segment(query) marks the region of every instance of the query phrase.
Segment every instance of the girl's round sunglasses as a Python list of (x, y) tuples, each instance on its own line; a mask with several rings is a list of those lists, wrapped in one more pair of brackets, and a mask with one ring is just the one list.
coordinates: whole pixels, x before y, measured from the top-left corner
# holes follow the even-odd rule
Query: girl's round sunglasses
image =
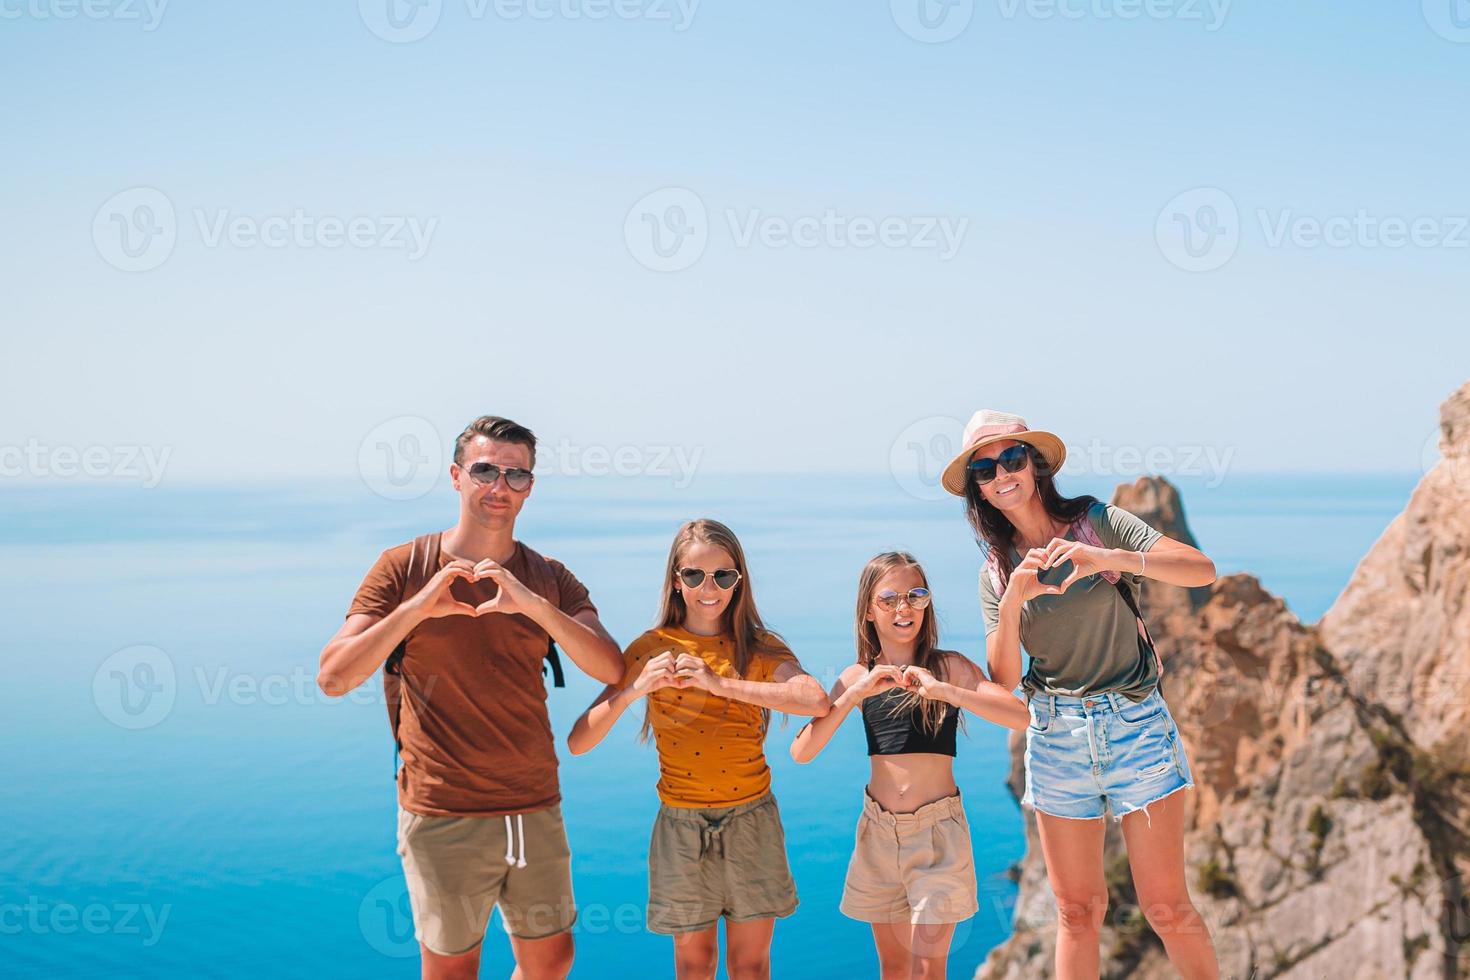
[(896, 610), (901, 601), (906, 601), (911, 608), (918, 610), (922, 610), (930, 604), (931, 598), (930, 590), (921, 587), (910, 590), (905, 593), (896, 593), (889, 589), (875, 596), (875, 601), (883, 608), (887, 610)]
[[(715, 585), (720, 589), (728, 591), (733, 588), (740, 579), (741, 574), (736, 568), (716, 569), (712, 574)], [(682, 568), (677, 570), (677, 574), (681, 582), (688, 588), (699, 588), (704, 582), (707, 573), (702, 569), (696, 568)]]
[(967, 466), (968, 471), (973, 474), (978, 485), (984, 485), (994, 480), (998, 473), (998, 469), (1003, 468), (1006, 472), (1014, 473), (1023, 469), (1030, 459), (1030, 447), (1023, 443), (1005, 449), (995, 457), (985, 457), (971, 460)]

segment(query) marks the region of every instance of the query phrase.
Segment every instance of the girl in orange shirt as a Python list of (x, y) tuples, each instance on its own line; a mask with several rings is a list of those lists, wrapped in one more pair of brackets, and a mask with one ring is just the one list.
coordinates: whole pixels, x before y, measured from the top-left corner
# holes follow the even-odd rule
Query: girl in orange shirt
[(718, 961), (718, 923), (726, 920), (727, 971), (732, 980), (769, 977), (773, 920), (793, 913), (798, 902), (787, 860), (784, 837), (763, 748), (771, 710), (811, 716), (825, 714), (829, 703), (820, 683), (806, 673), (778, 635), (765, 628), (755, 606), (743, 551), (731, 529), (713, 520), (695, 520), (680, 527), (669, 553), (658, 625), (635, 640), (624, 653), (625, 673), (621, 683), (608, 686), (575, 724), (567, 743), (572, 754), (584, 754), (601, 741), (621, 714), (638, 699), (648, 698), (642, 735), (654, 735), (660, 762), (659, 794), (662, 804), (650, 838), (648, 929), (673, 937), (677, 978), (715, 978)]

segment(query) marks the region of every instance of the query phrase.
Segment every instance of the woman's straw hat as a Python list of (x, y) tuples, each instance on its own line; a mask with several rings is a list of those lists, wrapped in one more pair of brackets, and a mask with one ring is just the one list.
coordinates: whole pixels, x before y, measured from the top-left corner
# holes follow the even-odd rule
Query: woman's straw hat
[(967, 464), (976, 451), (996, 442), (1011, 440), (1027, 443), (1040, 452), (1052, 473), (1057, 472), (1065, 459), (1066, 449), (1061, 439), (1051, 432), (1030, 429), (1024, 419), (1017, 415), (988, 409), (982, 409), (974, 413), (964, 430), (962, 442), (964, 448), (944, 469), (941, 480), (944, 489), (955, 495), (964, 496), (967, 477)]

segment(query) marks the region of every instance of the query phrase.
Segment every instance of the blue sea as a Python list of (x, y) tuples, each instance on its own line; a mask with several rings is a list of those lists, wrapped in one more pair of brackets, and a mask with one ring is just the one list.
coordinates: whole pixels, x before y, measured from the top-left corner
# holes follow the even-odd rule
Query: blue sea
[[(338, 626), (359, 580), (382, 549), (453, 522), (457, 498), (443, 485), (414, 501), (385, 501), (361, 483), (189, 486), (168, 483), (154, 489), (113, 485), (13, 485), (0, 489), (0, 595), (6, 677), (0, 695), (7, 750), (0, 787), (0, 974), (13, 977), (416, 977), (418, 962), (394, 840), (393, 753), (377, 685), (333, 702), (312, 683), (320, 647)], [(684, 488), (658, 477), (543, 479), (523, 512), (518, 536), (567, 564), (588, 585), (608, 627), (625, 643), (652, 622), (668, 540), (682, 519), (709, 515), (732, 525), (749, 551), (754, 593), (763, 615), (825, 684), (851, 659), (855, 577), (870, 555), (894, 547), (914, 551), (929, 571), (945, 642), (983, 660), (976, 578), (979, 556), (956, 502), (916, 499), (888, 477), (699, 475)], [(1405, 502), (1418, 474), (1375, 476), (1231, 476), (1216, 488), (1181, 480), (1188, 519), (1222, 572), (1251, 571), (1307, 621), (1327, 609), (1361, 557)], [(656, 807), (656, 755), (636, 741), (637, 718), (629, 716), (593, 754), (563, 758), (561, 774), (579, 907), (577, 977), (671, 976), (670, 941), (643, 932), (647, 836)], [(869, 928), (836, 912), (867, 771), (861, 725), (851, 721), (816, 762), (797, 768), (786, 752), (799, 723), (775, 723), (768, 746), (802, 904), (775, 932), (773, 963), (778, 978), (877, 974)], [(1005, 873), (1024, 850), (1019, 809), (1003, 785), (1008, 763), (1003, 731), (973, 718), (959, 748), (958, 775), (973, 830), (982, 909), (955, 934), (951, 975), (965, 978), (1008, 933), (1015, 890)], [(550, 696), (551, 719), (560, 739), (599, 687), (576, 673)], [(512, 959), (497, 915), (485, 948), (483, 976), (508, 976)], [(1112, 486), (1073, 481), (1066, 489), (1108, 495)]]

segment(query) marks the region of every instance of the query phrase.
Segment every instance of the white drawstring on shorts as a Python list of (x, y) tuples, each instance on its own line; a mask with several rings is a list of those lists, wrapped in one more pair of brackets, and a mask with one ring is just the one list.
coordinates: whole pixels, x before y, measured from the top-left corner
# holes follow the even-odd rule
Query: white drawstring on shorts
[[(525, 852), (525, 839), (523, 823), (523, 815), (518, 814), (515, 818), (515, 832), (513, 833), (510, 815), (504, 816), (507, 836), (507, 850), (505, 856), (507, 864), (521, 868), (527, 867)], [(520, 855), (518, 861), (514, 852), (514, 843), (517, 832), (520, 838)]]

